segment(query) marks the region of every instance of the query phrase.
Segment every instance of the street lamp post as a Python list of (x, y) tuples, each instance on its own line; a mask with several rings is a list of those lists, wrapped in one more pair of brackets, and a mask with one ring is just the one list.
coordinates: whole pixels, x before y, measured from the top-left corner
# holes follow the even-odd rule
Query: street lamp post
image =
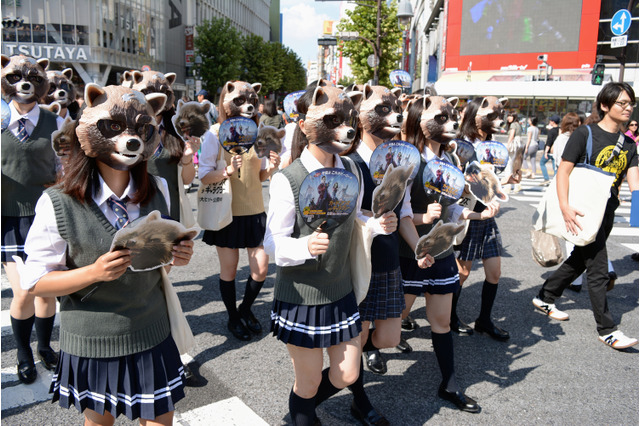
[(411, 4), (409, 0), (402, 0), (398, 5), (397, 15), (399, 26), (402, 30), (403, 36), (402, 59), (402, 64), (401, 68), (406, 71), (409, 71), (406, 57), (408, 52), (407, 46), (409, 38), (409, 31), (407, 27), (410, 23), (414, 15)]

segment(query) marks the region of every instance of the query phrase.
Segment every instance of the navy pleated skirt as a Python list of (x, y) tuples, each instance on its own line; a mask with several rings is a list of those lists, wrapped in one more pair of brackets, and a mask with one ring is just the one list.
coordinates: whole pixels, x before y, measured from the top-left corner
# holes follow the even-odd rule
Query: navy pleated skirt
[(349, 341), (360, 334), (362, 327), (355, 296), (352, 292), (336, 302), (323, 305), (300, 305), (274, 300), (271, 316), (271, 330), (276, 338), (287, 344), (308, 348), (325, 348)]
[(174, 404), (184, 397), (184, 373), (180, 355), (173, 338), (169, 336), (163, 342), (144, 352), (116, 358), (84, 358), (61, 352), (59, 362), (50, 389), (53, 394), (53, 402), (59, 401), (59, 405), (64, 408), (76, 407), (81, 414), (87, 408), (102, 414), (107, 412), (116, 417), (121, 414), (132, 420), (137, 418), (151, 420), (159, 416), (175, 410)]
[(26, 255), (24, 251), (24, 246), (28, 232), (34, 220), (35, 216), (14, 217), (15, 216), (1, 216), (1, 231), (2, 235), (1, 248), (1, 262), (14, 262), (11, 256), (16, 256), (20, 257), (24, 260), (26, 260)]
[(424, 293), (435, 294), (443, 294), (454, 293), (458, 290), (460, 283), (457, 264), (456, 263), (454, 253), (442, 259), (438, 259), (431, 267), (422, 270), (417, 264), (415, 259), (400, 257), (400, 264), (404, 285), (404, 290), (405, 294), (420, 295)]
[(266, 213), (246, 216), (233, 216), (233, 220), (229, 225), (222, 229), (217, 231), (205, 230), (203, 236), (203, 240), (206, 244), (220, 247), (231, 248), (254, 248), (263, 245), (263, 241), (266, 228)]

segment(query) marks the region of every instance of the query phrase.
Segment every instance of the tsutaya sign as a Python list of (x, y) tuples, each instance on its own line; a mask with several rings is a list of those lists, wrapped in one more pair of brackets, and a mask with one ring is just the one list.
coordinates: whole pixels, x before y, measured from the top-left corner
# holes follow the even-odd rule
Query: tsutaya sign
[(31, 56), (37, 59), (46, 58), (53, 62), (91, 62), (91, 50), (89, 46), (63, 45), (32, 44), (30, 43), (10, 43), (4, 42), (2, 45), (2, 53), (10, 56), (20, 54)]

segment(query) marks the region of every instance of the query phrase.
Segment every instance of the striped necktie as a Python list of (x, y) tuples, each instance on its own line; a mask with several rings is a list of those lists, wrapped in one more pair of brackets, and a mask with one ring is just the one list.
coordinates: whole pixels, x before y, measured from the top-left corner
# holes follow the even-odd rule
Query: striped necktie
[(27, 119), (25, 118), (22, 118), (18, 119), (18, 130), (17, 137), (21, 143), (25, 142), (29, 137), (29, 133), (27, 131), (25, 126)]
[(117, 218), (115, 226), (116, 229), (119, 230), (126, 226), (129, 222), (129, 217), (126, 208), (127, 196), (123, 200), (119, 200), (114, 197), (110, 197), (107, 201), (108, 206), (112, 209)]

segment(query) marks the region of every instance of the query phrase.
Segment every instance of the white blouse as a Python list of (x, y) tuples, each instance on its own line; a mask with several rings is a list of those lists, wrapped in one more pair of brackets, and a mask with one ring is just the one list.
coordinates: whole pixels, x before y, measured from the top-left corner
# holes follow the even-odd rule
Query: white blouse
[[(201, 148), (199, 160), (198, 176), (203, 177), (212, 171), (216, 170), (219, 151), (221, 146), (218, 138), (213, 131), (209, 130), (204, 133), (201, 137)], [(262, 158), (261, 170), (267, 169), (268, 163), (268, 158)], [(212, 126), (213, 129), (216, 126)]]
[[(309, 253), (308, 244), (309, 236), (297, 238), (291, 237), (295, 225), (297, 210), (294, 195), (287, 177), (281, 173), (277, 173), (272, 178), (269, 192), (270, 197), (264, 241), (264, 249), (275, 261), (277, 266), (294, 266), (302, 264), (307, 260), (317, 258)], [(380, 224), (380, 218), (376, 219), (364, 215), (361, 210), (362, 196), (364, 188), (361, 181), (359, 195), (357, 203), (357, 217), (364, 221), (374, 237), (385, 233)], [(302, 153), (300, 159), (303, 165), (309, 173), (325, 167), (305, 148)], [(336, 168), (345, 168), (339, 156), (335, 154), (334, 163)]]
[[(39, 280), (43, 276), (50, 272), (68, 270), (66, 263), (67, 242), (60, 236), (52, 202), (48, 194), (43, 193), (36, 205), (34, 221), (27, 236), (25, 244), (25, 252), (28, 256), (24, 266), (20, 268), (21, 287), (25, 290), (32, 288)], [(99, 175), (100, 189), (91, 196), (93, 200), (110, 223), (115, 226), (117, 217), (108, 205), (107, 200), (112, 196), (118, 199), (133, 195), (135, 191), (131, 177), (128, 185), (120, 198), (116, 196)], [(159, 177), (155, 177), (157, 185), (165, 199), (170, 210), (170, 199), (168, 185), (165, 179)], [(130, 222), (140, 217), (140, 205), (127, 202), (126, 207)]]

